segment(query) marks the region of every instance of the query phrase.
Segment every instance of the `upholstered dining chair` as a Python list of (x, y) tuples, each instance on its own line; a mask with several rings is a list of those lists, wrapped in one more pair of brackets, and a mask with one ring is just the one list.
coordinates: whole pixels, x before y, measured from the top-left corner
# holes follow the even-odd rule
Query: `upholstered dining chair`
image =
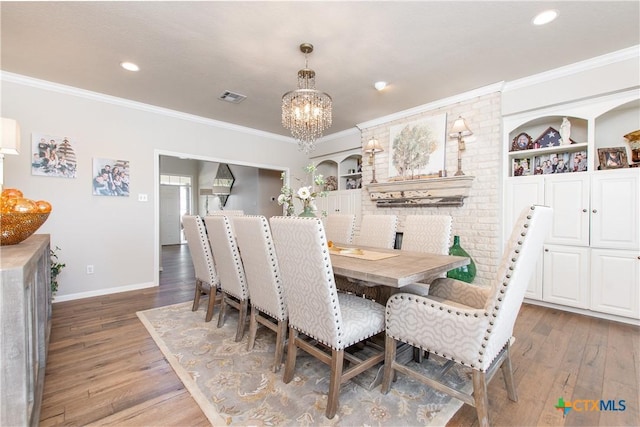
[(251, 311), (250, 315), (249, 336), (247, 350), (253, 349), (259, 322), (276, 333), (276, 344), (273, 371), (277, 372), (282, 364), (288, 321), (288, 312), (277, 258), (269, 224), (265, 216), (242, 216), (234, 218), (237, 242), (240, 250), (245, 272), (246, 279), (249, 290)]
[(248, 305), (249, 293), (246, 281), (244, 269), (238, 249), (230, 217), (220, 215), (206, 216), (204, 220), (220, 280), (220, 286), (223, 296), (217, 327), (221, 327), (225, 324), (227, 305), (239, 310), (238, 322), (236, 336), (236, 343), (243, 338), (245, 327)]
[[(337, 292), (326, 238), (322, 222), (319, 218), (272, 217), (270, 221), (289, 312), (289, 336), (283, 381), (289, 383), (294, 375), (298, 347), (331, 367), (328, 398), (325, 416), (331, 420), (337, 412), (341, 384), (383, 360), (384, 356), (380, 351), (363, 360), (351, 355), (346, 349), (384, 331), (384, 307), (376, 302), (353, 295)], [(350, 362), (347, 369), (343, 369), (345, 359)]]
[(449, 215), (407, 215), (404, 223), (402, 243), (401, 249), (409, 251), (442, 254), (448, 254), (452, 229), (452, 217)]
[[(388, 301), (386, 308), (386, 349), (384, 375), (381, 391), (386, 394), (397, 371), (405, 374), (475, 407), (480, 426), (489, 426), (487, 384), (500, 367), (503, 373), (509, 398), (517, 402), (517, 395), (513, 379), (510, 352), (514, 324), (523, 300), (529, 279), (542, 252), (543, 242), (551, 225), (553, 209), (542, 206), (532, 206), (523, 211), (513, 230), (504, 252), (496, 277), (491, 286), (479, 286), (447, 278), (436, 279), (431, 285), (429, 298), (405, 293), (394, 294)], [(404, 342), (449, 359), (450, 364), (456, 363), (468, 367), (472, 373), (473, 393), (469, 395), (453, 389), (433, 378), (428, 377), (396, 361), (396, 342)]]
[[(452, 230), (452, 217), (449, 215), (409, 215), (405, 217), (401, 249), (409, 251), (431, 253), (447, 255), (449, 250)], [(423, 296), (428, 294), (428, 286), (431, 280), (423, 282), (409, 285), (402, 288), (402, 292), (406, 292), (415, 293)]]
[(352, 214), (330, 214), (326, 217), (325, 226), (326, 237), (328, 241), (350, 244), (352, 244), (356, 217)]
[(354, 240), (355, 245), (393, 249), (395, 244), (396, 235), (398, 220), (396, 215), (363, 215), (358, 236)]
[(204, 321), (209, 322), (212, 318), (214, 309), (214, 305), (217, 298), (216, 294), (220, 284), (205, 227), (201, 217), (189, 215), (183, 215), (182, 220), (183, 230), (186, 238), (192, 261), (194, 266), (196, 281), (196, 287), (192, 311), (198, 310), (200, 298), (203, 293), (209, 295), (208, 305)]

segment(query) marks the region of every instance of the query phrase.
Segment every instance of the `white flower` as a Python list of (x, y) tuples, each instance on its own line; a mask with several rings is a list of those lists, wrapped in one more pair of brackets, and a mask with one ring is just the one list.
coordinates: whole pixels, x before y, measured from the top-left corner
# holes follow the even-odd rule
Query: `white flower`
[(278, 197), (278, 204), (281, 205), (285, 203), (287, 203), (287, 198), (284, 194), (280, 194)]
[(302, 186), (304, 187), (300, 187), (297, 193), (298, 198), (299, 198), (302, 200), (306, 200), (310, 198), (311, 196), (311, 189), (310, 187), (306, 187)]

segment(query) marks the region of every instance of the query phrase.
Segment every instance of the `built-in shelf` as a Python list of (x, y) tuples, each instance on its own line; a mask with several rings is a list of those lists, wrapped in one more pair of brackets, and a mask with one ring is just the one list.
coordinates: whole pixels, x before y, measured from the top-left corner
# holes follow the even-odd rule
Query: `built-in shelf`
[(366, 187), (370, 194), (370, 199), (376, 203), (377, 207), (427, 207), (450, 206), (463, 206), (464, 198), (468, 197), (474, 176), (453, 176), (453, 177), (398, 181), (371, 184), (367, 184)]

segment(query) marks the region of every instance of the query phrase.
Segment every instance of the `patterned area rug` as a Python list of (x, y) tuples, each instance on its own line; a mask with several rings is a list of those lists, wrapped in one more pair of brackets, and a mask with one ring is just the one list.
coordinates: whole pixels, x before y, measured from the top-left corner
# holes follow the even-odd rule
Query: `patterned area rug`
[[(462, 403), (400, 374), (387, 395), (381, 394), (379, 385), (370, 391), (355, 383), (359, 376), (341, 386), (338, 414), (331, 421), (324, 416), (328, 391), (329, 367), (299, 350), (294, 379), (288, 385), (281, 382), (284, 365), (278, 373), (273, 373), (270, 368), (273, 358), (275, 343), (275, 334), (263, 326), (259, 326), (254, 349), (247, 352), (247, 332), (241, 342), (234, 343), (237, 311), (229, 309), (225, 327), (216, 328), (217, 314), (210, 323), (204, 322), (206, 304), (201, 303), (201, 309), (192, 313), (190, 302), (139, 312), (138, 316), (187, 388), (213, 425), (291, 426), (370, 426), (444, 426), (460, 407)], [(470, 374), (456, 366), (447, 372), (446, 378), (454, 388), (468, 390), (471, 386)], [(430, 372), (443, 370), (446, 360), (432, 355), (420, 364), (420, 368)]]

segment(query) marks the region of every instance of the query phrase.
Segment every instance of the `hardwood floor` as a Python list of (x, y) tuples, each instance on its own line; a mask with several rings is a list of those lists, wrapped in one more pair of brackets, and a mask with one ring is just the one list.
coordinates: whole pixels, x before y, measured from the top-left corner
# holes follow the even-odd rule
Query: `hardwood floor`
[[(163, 248), (163, 271), (160, 276), (161, 286), (154, 288), (54, 304), (52, 333), (49, 349), (40, 425), (97, 425), (192, 426), (209, 425), (208, 421), (182, 384), (135, 314), (136, 311), (193, 300), (193, 270), (186, 245)], [(607, 426), (640, 425), (640, 328), (531, 305), (523, 305), (513, 334), (517, 337), (513, 350), (514, 373), (520, 401), (515, 403), (508, 400), (501, 375), (497, 374), (489, 386), (490, 418), (493, 425), (598, 425)], [(592, 411), (590, 406), (576, 400), (608, 400), (625, 401), (625, 411)], [(450, 422), (451, 426), (473, 426), (478, 424), (474, 408), (464, 405)], [(565, 418), (555, 406), (560, 398), (578, 404)]]

